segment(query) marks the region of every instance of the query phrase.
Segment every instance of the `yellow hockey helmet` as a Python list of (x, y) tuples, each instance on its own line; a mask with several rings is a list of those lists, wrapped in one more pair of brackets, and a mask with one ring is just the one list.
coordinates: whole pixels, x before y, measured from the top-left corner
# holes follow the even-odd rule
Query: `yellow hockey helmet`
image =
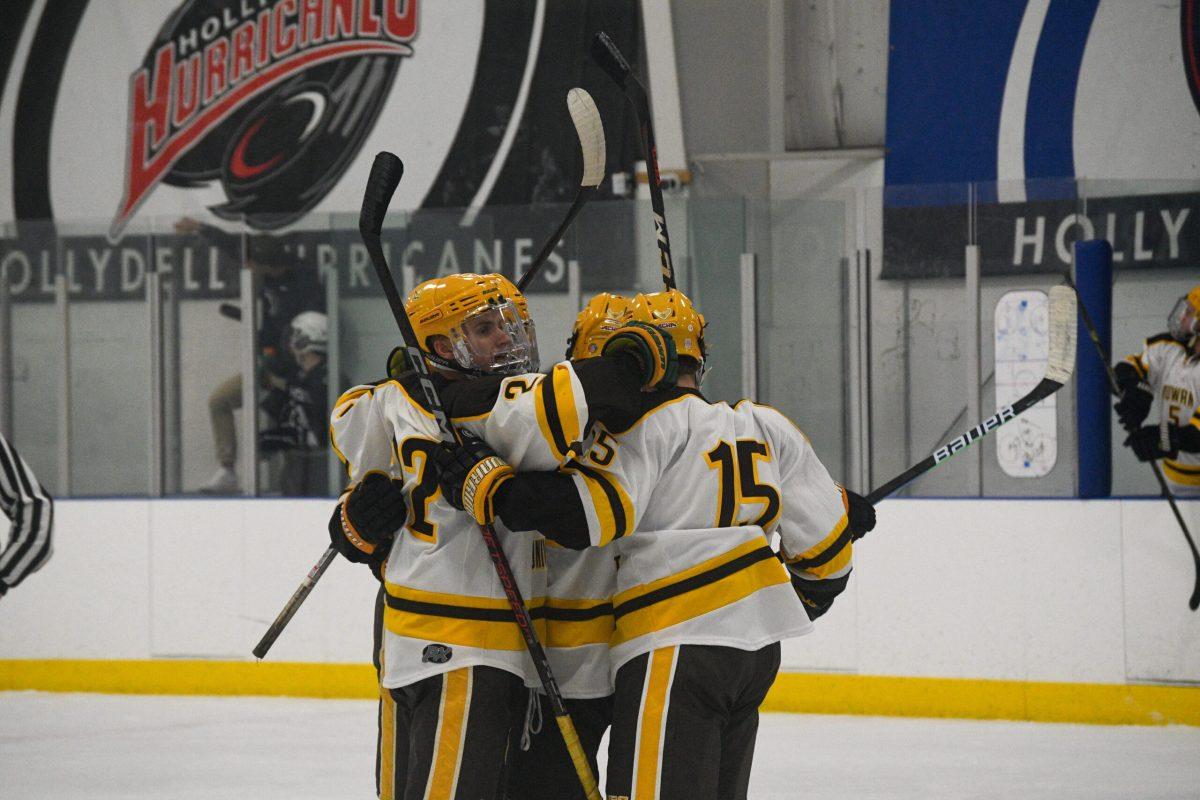
[[(513, 374), (536, 371), (538, 364), (536, 334), (525, 297), (510, 280), (501, 275), (462, 273), (430, 279), (415, 287), (406, 301), (406, 310), (423, 353), (431, 364), (437, 367), (470, 375)], [(434, 345), (435, 336), (448, 339), (452, 353), (449, 357), (439, 354)]]
[(668, 334), (674, 342), (679, 356), (693, 359), (698, 363), (697, 382), (701, 379), (705, 368), (706, 348), (704, 338), (705, 319), (688, 297), (678, 290), (669, 290), (660, 292), (636, 295), (632, 308), (632, 319), (655, 325)]
[(1179, 299), (1169, 317), (1168, 324), (1170, 335), (1179, 342), (1189, 345), (1196, 344), (1196, 338), (1200, 333), (1200, 284), (1191, 289), (1188, 293)]
[(567, 360), (580, 360), (599, 356), (603, 346), (617, 328), (632, 317), (632, 302), (629, 298), (613, 293), (603, 292), (594, 296), (578, 314), (567, 344), (566, 356)]

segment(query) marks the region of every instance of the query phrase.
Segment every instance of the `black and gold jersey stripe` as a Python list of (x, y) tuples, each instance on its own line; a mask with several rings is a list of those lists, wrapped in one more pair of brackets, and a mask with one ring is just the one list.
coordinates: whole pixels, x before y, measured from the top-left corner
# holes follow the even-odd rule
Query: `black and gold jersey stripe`
[(756, 540), (744, 543), (724, 553), (680, 572), (618, 593), (612, 600), (617, 630), (611, 644), (615, 646), (652, 632), (664, 629), (734, 603), (770, 586), (789, 582), (788, 574), (765, 541)]
[[(525, 648), (524, 641), (507, 600), (433, 592), (387, 583), (383, 624), (394, 634), (411, 638), (484, 649), (518, 651)], [(545, 597), (526, 598), (526, 604), (539, 636), (545, 638)]]

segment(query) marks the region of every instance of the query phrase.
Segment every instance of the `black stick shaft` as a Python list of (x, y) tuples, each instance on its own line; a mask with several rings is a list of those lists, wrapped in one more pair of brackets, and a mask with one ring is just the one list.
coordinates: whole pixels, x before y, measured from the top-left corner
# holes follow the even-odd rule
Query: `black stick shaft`
[(283, 630), (289, 623), (314, 587), (336, 556), (337, 552), (333, 547), (329, 547), (310, 571), (258, 643), (251, 652), (258, 659), (263, 659)]
[(545, 243), (531, 265), (521, 277), (517, 283), (517, 288), (523, 292), (547, 260), (576, 216), (589, 199), (595, 194), (596, 187), (581, 186), (577, 193), (573, 202), (564, 219), (558, 228)]
[(907, 484), (929, 471), (959, 452), (966, 449), (1002, 425), (1010, 421), (1041, 400), (1057, 391), (1063, 384), (1044, 378), (1033, 390), (1012, 404), (1001, 409), (979, 424), (937, 449), (934, 453), (868, 494), (867, 499), (871, 504), (876, 504)]
[(645, 88), (632, 72), (630, 65), (606, 33), (598, 32), (593, 40), (591, 54), (594, 60), (622, 89), (634, 107), (638, 120), (644, 152), (664, 288), (670, 290), (677, 287), (666, 220), (664, 203), (649, 101)]
[[(1149, 465), (1160, 487), (1161, 493), (1166, 500), (1186, 540), (1192, 555), (1197, 575), (1193, 593), (1189, 600), (1189, 607), (1193, 612), (1200, 608), (1200, 553), (1163, 474), (1156, 461), (1149, 461)], [(1097, 330), (1081, 298), (1079, 298), (1078, 307), (1087, 332), (1105, 368), (1111, 391), (1119, 398), (1123, 396), (1114, 369), (1101, 341)], [(1065, 277), (1069, 285), (1078, 292), (1069, 274)]]

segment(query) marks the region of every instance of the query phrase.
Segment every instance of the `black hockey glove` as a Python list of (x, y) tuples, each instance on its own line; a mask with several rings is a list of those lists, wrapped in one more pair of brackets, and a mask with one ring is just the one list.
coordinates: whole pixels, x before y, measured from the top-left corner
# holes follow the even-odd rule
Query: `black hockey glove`
[(816, 579), (788, 566), (789, 575), (792, 587), (803, 604), (810, 621), (818, 618), (828, 611), (836, 598), (847, 586), (849, 573), (838, 578), (826, 579)]
[(375, 560), (380, 550), (387, 550), (396, 530), (403, 526), (408, 516), (401, 481), (392, 479), (382, 472), (369, 472), (339, 504), (330, 522), (329, 531), (333, 547), (348, 560), (357, 563), (370, 563)]
[(857, 541), (874, 529), (876, 522), (876, 514), (874, 506), (863, 496), (847, 489), (845, 491), (848, 504), (848, 526), (851, 532), (851, 541)]
[(513, 468), (501, 459), (492, 448), (480, 439), (467, 432), (460, 432), (461, 443), (452, 445), (445, 443), (435, 451), (435, 458), (440, 472), (439, 481), (444, 498), (455, 508), (466, 511), (481, 525), (491, 524), (495, 517), (495, 496), (500, 487), (515, 474)]
[(1163, 458), (1175, 458), (1179, 453), (1180, 433), (1178, 427), (1173, 425), (1165, 426), (1165, 443), (1159, 426), (1152, 426), (1148, 425), (1132, 431), (1126, 439), (1124, 445), (1131, 448), (1140, 461), (1151, 461)]
[(1119, 422), (1126, 431), (1135, 431), (1147, 417), (1153, 402), (1153, 395), (1149, 390), (1149, 386), (1143, 382), (1124, 386), (1121, 398), (1114, 406)]
[(674, 387), (678, 376), (678, 357), (675, 344), (671, 337), (655, 326), (637, 321), (630, 321), (618, 328), (604, 344), (601, 353), (606, 356), (629, 353), (637, 365), (640, 386), (645, 391)]

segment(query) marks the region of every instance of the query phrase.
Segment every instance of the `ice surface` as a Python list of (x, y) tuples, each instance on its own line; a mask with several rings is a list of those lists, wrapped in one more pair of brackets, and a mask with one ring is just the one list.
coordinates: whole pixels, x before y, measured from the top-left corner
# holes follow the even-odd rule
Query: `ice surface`
[[(0, 692), (0, 796), (8, 800), (86, 799), (91, 800), (285, 800), (373, 797), (374, 706), (373, 702), (264, 698), (165, 697)], [(766, 714), (761, 723), (750, 796), (760, 800), (859, 798), (1122, 798), (1200, 798), (1200, 728), (1103, 726)]]

